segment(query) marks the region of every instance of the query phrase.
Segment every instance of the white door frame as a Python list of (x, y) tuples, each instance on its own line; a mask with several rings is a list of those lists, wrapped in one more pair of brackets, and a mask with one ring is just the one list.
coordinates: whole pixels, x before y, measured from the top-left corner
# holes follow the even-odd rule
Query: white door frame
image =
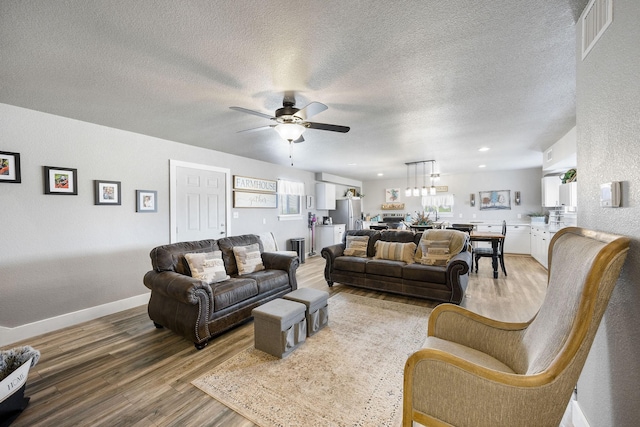
[(231, 169), (181, 161), (170, 159), (169, 162), (170, 169), (169, 173), (170, 183), (169, 191), (170, 203), (170, 243), (176, 243), (177, 233), (177, 202), (175, 198), (177, 190), (177, 183), (176, 179), (177, 167), (181, 167), (204, 170), (213, 171), (225, 174), (225, 191), (226, 195), (225, 199), (226, 211), (225, 226), (226, 236), (229, 236), (231, 232), (230, 219), (231, 221), (231, 205), (232, 201), (231, 184)]

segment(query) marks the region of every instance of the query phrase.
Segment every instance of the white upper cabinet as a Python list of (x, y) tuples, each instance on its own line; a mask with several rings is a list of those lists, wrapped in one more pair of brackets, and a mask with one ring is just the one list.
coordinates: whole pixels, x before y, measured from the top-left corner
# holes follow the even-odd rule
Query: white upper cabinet
[(546, 176), (542, 178), (542, 207), (553, 207), (560, 206), (560, 197), (559, 190), (560, 192), (561, 181), (559, 176)]
[(565, 184), (561, 184), (559, 190), (559, 200), (561, 206), (573, 207), (577, 207), (577, 182), (573, 182)]
[(334, 184), (324, 183), (316, 183), (316, 209), (321, 210), (336, 210), (336, 187)]

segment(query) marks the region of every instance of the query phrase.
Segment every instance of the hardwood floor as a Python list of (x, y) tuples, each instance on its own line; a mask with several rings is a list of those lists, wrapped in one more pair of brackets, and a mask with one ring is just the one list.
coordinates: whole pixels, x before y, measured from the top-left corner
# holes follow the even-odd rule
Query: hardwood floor
[[(157, 330), (148, 318), (145, 305), (7, 346), (31, 345), (42, 353), (40, 361), (30, 372), (25, 395), (31, 397), (30, 405), (11, 426), (254, 426), (250, 422), (191, 385), (192, 381), (223, 361), (253, 344), (253, 323), (249, 322), (210, 342), (204, 350), (197, 351), (193, 344), (165, 329)], [(509, 321), (525, 321), (535, 314), (544, 297), (546, 286), (546, 270), (529, 256), (506, 255), (505, 263), (509, 276), (493, 279), (489, 261), (481, 262), (478, 274), (471, 273), (466, 296), (461, 305), (483, 315)], [(324, 259), (318, 256), (306, 259), (298, 271), (298, 286), (327, 290), (332, 294), (343, 292), (434, 308), (436, 302), (397, 296), (339, 285), (328, 288), (323, 277)]]

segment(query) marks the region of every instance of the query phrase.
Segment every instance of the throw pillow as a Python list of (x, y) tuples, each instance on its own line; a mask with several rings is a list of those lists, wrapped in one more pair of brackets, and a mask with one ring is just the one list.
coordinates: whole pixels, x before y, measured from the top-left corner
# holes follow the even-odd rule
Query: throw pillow
[(420, 243), (422, 254), (421, 263), (426, 265), (445, 266), (450, 258), (449, 246), (450, 242), (447, 240), (422, 240)]
[(415, 263), (414, 256), (416, 248), (416, 244), (412, 242), (406, 243), (379, 241), (375, 243), (376, 252), (374, 259), (381, 259), (403, 261), (409, 264)]
[(213, 251), (215, 252), (201, 253), (189, 253), (184, 255), (191, 271), (191, 276), (204, 281), (209, 284), (226, 280), (230, 278), (226, 273), (221, 251)]
[(254, 244), (245, 246), (237, 246), (233, 247), (233, 250), (238, 269), (238, 274), (242, 275), (260, 271), (265, 269), (262, 260), (258, 242)]
[(347, 256), (362, 257), (367, 257), (367, 249), (369, 238), (369, 236), (346, 236), (346, 247), (342, 254)]

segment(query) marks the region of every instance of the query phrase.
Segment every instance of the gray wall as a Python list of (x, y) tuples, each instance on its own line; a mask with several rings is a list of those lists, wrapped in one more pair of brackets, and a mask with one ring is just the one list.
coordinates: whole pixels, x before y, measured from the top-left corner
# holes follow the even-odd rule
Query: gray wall
[[(640, 55), (640, 3), (636, 0), (615, 0), (614, 5), (614, 21), (584, 61), (577, 60), (578, 202), (578, 225), (584, 227), (627, 235), (633, 238), (630, 252), (578, 384), (578, 402), (591, 427), (636, 426), (640, 419), (640, 294), (639, 280), (640, 274), (640, 162), (638, 154), (640, 131), (640, 83), (639, 79)], [(623, 181), (622, 207), (615, 209), (599, 208), (599, 184), (610, 181)], [(577, 27), (577, 44), (579, 50), (581, 29)]]
[[(0, 150), (21, 153), (22, 184), (0, 183), (0, 198), (2, 205), (0, 212), (0, 331), (141, 295), (147, 292), (142, 282), (143, 276), (150, 268), (149, 250), (155, 246), (169, 243), (169, 159), (229, 168), (232, 174), (275, 180), (281, 178), (305, 182), (307, 194), (315, 193), (315, 178), (313, 173), (266, 163), (133, 133), (7, 105), (0, 103)], [(290, 237), (308, 237), (306, 210), (301, 221), (277, 221), (277, 209), (232, 209), (240, 214), (238, 219), (231, 219), (231, 235), (269, 230), (274, 232), (282, 249)], [(78, 169), (78, 196), (43, 194), (43, 165)], [(122, 181), (122, 206), (94, 206), (93, 179)], [(135, 193), (136, 189), (158, 190), (158, 213), (135, 213)]]
[[(474, 172), (465, 174), (449, 175), (442, 175), (437, 185), (448, 186), (448, 193), (437, 194), (453, 194), (455, 202), (454, 207), (454, 218), (444, 218), (448, 221), (491, 220), (521, 220), (525, 222), (529, 221), (527, 213), (541, 210), (541, 185), (542, 171), (540, 167), (531, 169), (495, 172)], [(403, 212), (415, 215), (416, 211), (422, 211), (421, 202), (421, 197), (405, 197), (404, 192), (407, 184), (405, 179), (367, 181), (363, 183), (364, 201), (364, 212), (373, 216), (389, 212), (398, 213)], [(511, 190), (511, 210), (479, 210), (478, 191)], [(389, 188), (401, 188), (400, 203), (404, 203), (406, 208), (402, 211), (382, 211), (381, 206), (385, 201), (385, 191)], [(513, 200), (515, 191), (520, 191), (522, 202), (521, 206), (516, 206)], [(469, 202), (471, 193), (475, 194), (476, 202), (475, 207), (471, 207)], [(413, 175), (411, 175), (410, 183), (413, 188)], [(422, 183), (419, 178), (417, 186), (421, 187)]]

